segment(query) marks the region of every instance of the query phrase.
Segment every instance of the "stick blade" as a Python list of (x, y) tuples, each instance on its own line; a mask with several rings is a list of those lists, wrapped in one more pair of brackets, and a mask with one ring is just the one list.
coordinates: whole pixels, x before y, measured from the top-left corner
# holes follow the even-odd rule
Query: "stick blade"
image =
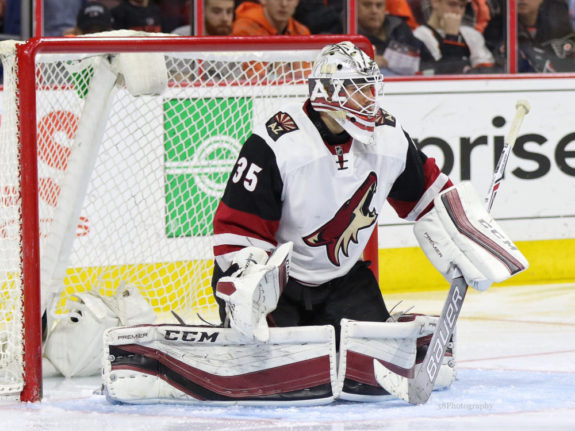
[(425, 404), (429, 399), (431, 395), (435, 381), (429, 381), (421, 368), (416, 375), (411, 386), (410, 395), (410, 403), (416, 405)]
[(393, 372), (387, 368), (377, 360), (375, 358), (373, 362), (374, 369), (374, 373), (377, 383), (388, 392), (392, 395), (409, 403), (415, 405), (425, 404), (429, 399), (432, 391), (425, 381), (421, 382), (421, 377), (416, 375), (414, 379), (410, 379)]
[(409, 395), (409, 379), (393, 372), (387, 368), (376, 359), (373, 360), (374, 373), (377, 383), (388, 392), (392, 395), (407, 402), (411, 403)]

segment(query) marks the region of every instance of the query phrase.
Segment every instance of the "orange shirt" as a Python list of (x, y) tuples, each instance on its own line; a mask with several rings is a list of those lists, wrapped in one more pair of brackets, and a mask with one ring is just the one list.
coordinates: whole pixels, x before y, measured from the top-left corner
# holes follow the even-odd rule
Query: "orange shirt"
[[(233, 36), (250, 36), (279, 35), (278, 31), (265, 18), (262, 5), (250, 2), (244, 2), (237, 7), (235, 12), (236, 16), (233, 26), (232, 33)], [(290, 18), (286, 29), (282, 35), (309, 35), (311, 34), (308, 28), (294, 19)]]
[(394, 15), (399, 16), (406, 19), (409, 26), (413, 30), (419, 25), (416, 20), (414, 16), (410, 6), (406, 0), (386, 0), (386, 10), (390, 15)]
[(472, 6), (474, 10), (476, 18), (475, 29), (482, 33), (485, 29), (491, 18), (489, 7), (486, 0), (472, 0)]
[[(311, 33), (307, 27), (292, 18), (289, 19), (288, 24), (284, 32), (280, 34), (265, 17), (262, 5), (250, 2), (244, 2), (237, 7), (235, 13), (236, 18), (233, 24), (232, 32), (232, 36), (263, 36), (286, 35), (310, 35)], [(294, 79), (298, 80), (303, 79), (308, 75), (311, 69), (311, 65), (304, 62), (297, 62), (292, 64), (288, 68), (288, 64), (274, 64), (273, 69), (277, 75), (285, 76), (284, 79)], [(254, 78), (265, 79), (267, 73), (273, 65), (267, 63), (257, 62), (246, 62), (243, 66), (246, 76), (251, 79)]]

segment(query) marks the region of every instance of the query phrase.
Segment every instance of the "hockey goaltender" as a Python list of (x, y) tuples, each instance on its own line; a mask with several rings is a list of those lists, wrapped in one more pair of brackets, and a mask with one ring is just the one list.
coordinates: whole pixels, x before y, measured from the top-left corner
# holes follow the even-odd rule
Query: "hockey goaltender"
[[(221, 326), (151, 325), (115, 328), (105, 332), (104, 378), (107, 397), (113, 401), (133, 403), (174, 402), (182, 403), (319, 404), (341, 399), (372, 402), (392, 397), (377, 381), (374, 368), (381, 367), (408, 381), (416, 374), (437, 322), (437, 317), (389, 312), (377, 282), (362, 254), (386, 200), (401, 218), (415, 222), (414, 234), (431, 263), (450, 280), (453, 267), (459, 268), (469, 286), (480, 291), (527, 268), (527, 261), (486, 211), (470, 183), (454, 186), (431, 159), (417, 149), (398, 119), (381, 107), (383, 79), (375, 62), (350, 42), (327, 45), (318, 56), (309, 77), (309, 99), (301, 104), (288, 104), (262, 124), (257, 124), (239, 154), (214, 218), (215, 264), (212, 286), (220, 308)], [(434, 388), (449, 388), (455, 377), (454, 339), (450, 340)]]

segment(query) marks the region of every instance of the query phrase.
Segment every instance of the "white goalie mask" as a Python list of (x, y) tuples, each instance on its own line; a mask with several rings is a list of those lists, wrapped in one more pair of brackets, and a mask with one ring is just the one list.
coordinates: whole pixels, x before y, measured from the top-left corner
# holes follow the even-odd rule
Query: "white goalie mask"
[(365, 144), (372, 143), (376, 120), (376, 115), (379, 109), (377, 101), (383, 94), (383, 78), (376, 63), (364, 52), (349, 41), (324, 47), (315, 61), (312, 71), (308, 79), (311, 104), (316, 111), (328, 112), (353, 138)]

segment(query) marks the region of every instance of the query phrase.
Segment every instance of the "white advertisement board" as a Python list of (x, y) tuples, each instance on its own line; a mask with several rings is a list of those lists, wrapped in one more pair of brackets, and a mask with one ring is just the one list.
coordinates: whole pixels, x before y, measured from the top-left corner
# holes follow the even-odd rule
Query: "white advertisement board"
[[(516, 101), (523, 98), (531, 104), (531, 111), (526, 117), (513, 153), (507, 167), (507, 173), (493, 207), (493, 214), (514, 241), (575, 238), (575, 123), (572, 112), (575, 99), (575, 78), (543, 77), (536, 79), (481, 79), (401, 81), (387, 82), (385, 86), (385, 107), (396, 117), (415, 142), (427, 155), (436, 159), (438, 165), (456, 182), (470, 180), (482, 196), (487, 192), (496, 161), (496, 154), (502, 146), (515, 110)], [(416, 245), (411, 224), (399, 219), (390, 206), (382, 210), (379, 222), (379, 248), (411, 247)], [(158, 152), (158, 163), (164, 163), (161, 109), (159, 105), (158, 122), (146, 124), (146, 134), (153, 148), (138, 148), (139, 153)], [(150, 220), (158, 220), (158, 229), (164, 229), (164, 214), (148, 215), (139, 214), (149, 230)], [(119, 133), (111, 138), (119, 140), (113, 147), (123, 152), (130, 137)], [(138, 124), (138, 120), (116, 114), (110, 121), (119, 121), (125, 125)], [(97, 232), (97, 216), (90, 214), (90, 232)], [(40, 163), (40, 177), (51, 175), (46, 166)], [(130, 160), (131, 154), (118, 154), (118, 156)], [(123, 226), (122, 216), (118, 213), (118, 225)], [(139, 181), (136, 169), (133, 178), (136, 185)], [(116, 130), (129, 130), (128, 126), (120, 126)], [(281, 109), (281, 100), (277, 99), (277, 108)], [(189, 97), (198, 97), (197, 91)], [(42, 111), (41, 116), (50, 114)]]
[[(494, 216), (515, 241), (570, 238), (575, 237), (575, 124), (573, 110), (575, 98), (575, 79), (542, 77), (535, 79), (454, 80), (391, 82), (385, 84), (385, 105), (399, 120), (413, 139), (428, 156), (436, 158), (438, 164), (453, 181), (471, 180), (481, 197), (487, 193), (496, 161), (496, 149), (500, 151), (514, 115), (516, 101), (523, 98), (531, 104), (531, 112), (526, 116), (513, 152), (509, 160), (505, 177), (492, 209)], [(383, 212), (380, 221), (380, 248), (411, 246), (416, 245), (410, 226), (401, 222), (389, 206)]]

